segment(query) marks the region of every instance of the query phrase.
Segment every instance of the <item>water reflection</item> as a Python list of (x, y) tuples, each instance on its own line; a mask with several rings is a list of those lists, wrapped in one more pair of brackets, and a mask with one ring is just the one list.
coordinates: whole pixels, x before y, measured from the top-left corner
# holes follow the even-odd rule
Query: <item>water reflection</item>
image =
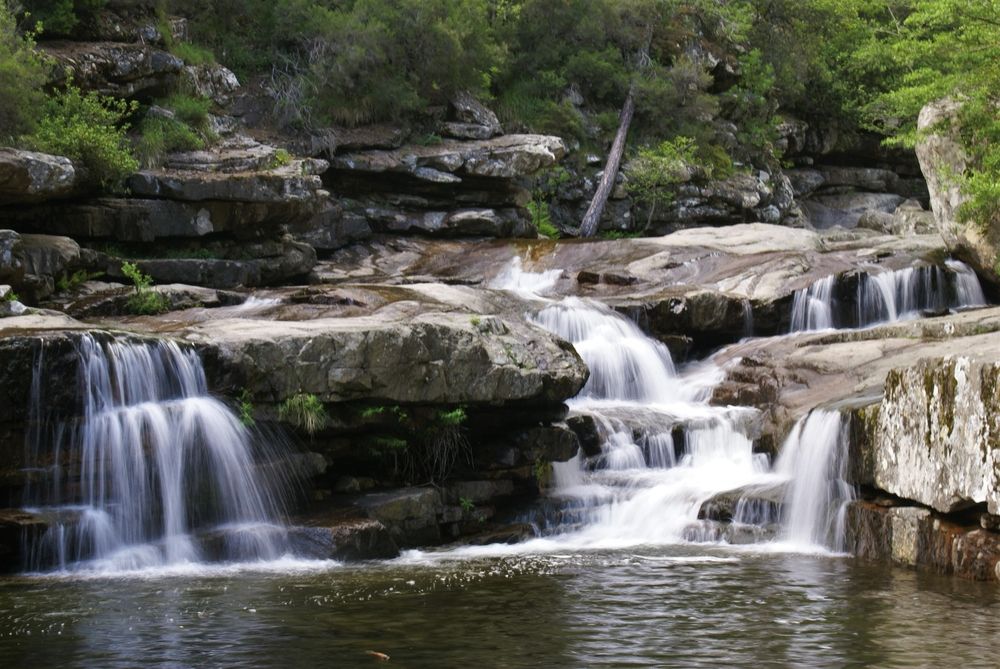
[(395, 667), (885, 667), (994, 666), (994, 617), (998, 611), (997, 588), (827, 557), (742, 553), (726, 549), (688, 548), (661, 550), (469, 559), (432, 559), (287, 574), (226, 574), (210, 577), (73, 581), (68, 579), (8, 579), (0, 583), (0, 667), (52, 667), (369, 666), (376, 662), (365, 650), (387, 653)]

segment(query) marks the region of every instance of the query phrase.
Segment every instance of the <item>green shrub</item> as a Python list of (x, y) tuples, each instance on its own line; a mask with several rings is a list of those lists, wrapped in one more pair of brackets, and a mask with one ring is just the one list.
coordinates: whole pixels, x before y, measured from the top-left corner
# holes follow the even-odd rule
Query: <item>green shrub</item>
[(181, 59), (188, 65), (208, 65), (216, 62), (214, 53), (208, 48), (194, 44), (190, 42), (175, 42), (170, 47), (170, 51), (176, 56)]
[(330, 423), (330, 418), (323, 404), (315, 394), (299, 393), (287, 398), (279, 407), (279, 418), (303, 430), (308, 434), (312, 435), (326, 427)]
[(50, 98), (43, 107), (40, 121), (34, 132), (22, 138), (22, 143), (35, 150), (68, 157), (84, 169), (86, 183), (115, 191), (122, 187), (124, 179), (138, 169), (139, 164), (133, 155), (125, 134), (128, 127), (126, 117), (137, 109), (137, 104), (100, 95), (95, 92), (82, 93), (80, 89), (70, 83), (66, 90)]
[(551, 221), (548, 204), (548, 202), (532, 200), (527, 205), (527, 209), (531, 215), (532, 221), (541, 235), (550, 239), (559, 239), (561, 235), (560, 231)]
[(209, 123), (209, 113), (211, 109), (212, 103), (209, 99), (180, 93), (176, 93), (167, 98), (157, 101), (158, 105), (174, 112), (178, 120), (200, 131), (207, 131)]
[(32, 20), (40, 22), (45, 33), (55, 35), (69, 35), (80, 21), (89, 17), (106, 4), (106, 0), (23, 0), (24, 9)]
[(274, 155), (267, 165), (267, 169), (275, 169), (286, 166), (292, 162), (292, 156), (286, 149), (277, 149)]
[(43, 107), (46, 99), (43, 89), (48, 77), (46, 60), (34, 50), (34, 33), (18, 34), (16, 21), (5, 0), (0, 0), (0, 92), (0, 144), (11, 144), (22, 135), (31, 133), (37, 125), (38, 110)]
[(121, 266), (122, 273), (133, 282), (134, 290), (126, 305), (130, 313), (137, 315), (155, 315), (169, 311), (169, 302), (167, 297), (151, 289), (152, 279), (149, 275), (143, 273), (133, 262), (123, 262)]
[(251, 428), (255, 426), (254, 411), (254, 406), (252, 402), (252, 397), (249, 391), (245, 387), (237, 397), (237, 407), (241, 423), (246, 427)]
[(160, 117), (146, 118), (140, 126), (139, 135), (135, 143), (135, 150), (141, 164), (147, 168), (155, 167), (162, 163), (163, 158), (171, 152), (200, 150), (205, 147), (205, 140), (190, 127), (175, 119)]

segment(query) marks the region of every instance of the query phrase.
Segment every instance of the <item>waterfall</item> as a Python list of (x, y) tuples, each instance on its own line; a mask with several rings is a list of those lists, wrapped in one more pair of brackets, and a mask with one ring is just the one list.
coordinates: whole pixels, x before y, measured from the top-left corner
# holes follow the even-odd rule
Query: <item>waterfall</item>
[(833, 310), (833, 293), (836, 283), (836, 276), (832, 275), (815, 282), (804, 289), (797, 290), (794, 295), (791, 328), (792, 332), (828, 329), (834, 327)]
[(845, 546), (845, 524), (846, 506), (854, 497), (853, 489), (847, 482), (848, 439), (846, 422), (838, 411), (815, 410), (795, 424), (784, 444), (775, 467), (777, 472), (788, 479), (789, 483), (783, 504), (782, 523), (782, 538), (792, 544), (827, 547), (841, 552)]
[(28, 487), (28, 508), (54, 519), (47, 533), (30, 548), (29, 563), (33, 568), (84, 568), (114, 571), (198, 562), (204, 560), (241, 561), (275, 559), (286, 551), (284, 528), (276, 522), (284, 506), (279, 492), (288, 481), (270, 481), (256, 466), (250, 432), (226, 405), (208, 395), (205, 373), (197, 354), (172, 342), (136, 343), (115, 341), (104, 343), (85, 335), (77, 346), (79, 396), (83, 404), (79, 417), (47, 419), (43, 388), (44, 352), (37, 358), (32, 401), (34, 428), (28, 449), (47, 484)]
[(865, 327), (919, 318), (926, 312), (938, 312), (983, 306), (987, 303), (977, 276), (969, 267), (960, 261), (948, 259), (943, 266), (918, 266), (875, 273), (862, 274), (859, 278), (854, 313), (839, 311), (835, 294), (837, 277), (832, 275), (819, 280), (806, 288), (795, 291), (793, 301), (791, 331), (798, 332), (819, 330), (837, 327)]

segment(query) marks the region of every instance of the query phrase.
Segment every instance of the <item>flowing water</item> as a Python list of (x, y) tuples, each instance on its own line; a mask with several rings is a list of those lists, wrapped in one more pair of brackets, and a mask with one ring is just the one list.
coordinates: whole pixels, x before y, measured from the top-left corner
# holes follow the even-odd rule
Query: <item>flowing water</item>
[[(58, 571), (0, 580), (0, 667), (372, 666), (384, 654), (401, 667), (889, 667), (994, 666), (994, 618), (1000, 611), (1000, 592), (994, 585), (967, 583), (885, 567), (874, 567), (843, 557), (844, 508), (854, 493), (844, 482), (847, 436), (840, 414), (816, 409), (794, 426), (775, 463), (754, 450), (755, 410), (707, 403), (723, 371), (707, 363), (676, 367), (664, 345), (645, 336), (634, 323), (600, 304), (576, 298), (549, 300), (561, 273), (530, 274), (517, 262), (493, 283), (541, 303), (529, 317), (574, 343), (593, 373), (585, 388), (570, 404), (573, 416), (592, 421), (602, 448), (554, 467), (553, 511), (541, 522), (542, 536), (524, 543), (410, 552), (398, 560), (354, 565), (299, 560), (285, 554), (279, 491), (289, 485), (255, 464), (269, 458), (229, 409), (208, 395), (198, 357), (171, 344), (100, 343), (85, 338), (80, 350), (82, 421), (46, 417), (38, 388), (35, 444), (55, 443), (65, 456), (37, 466), (44, 475), (29, 493), (37, 510), (74, 518), (34, 547), (38, 564)], [(699, 518), (703, 504), (723, 492), (741, 496), (729, 525)], [(835, 321), (819, 288), (804, 307), (803, 327), (830, 327)], [(982, 298), (958, 267), (949, 267), (963, 305)], [(912, 307), (894, 297), (897, 315)]]
[(822, 330), (836, 328), (869, 327), (880, 324), (915, 319), (927, 312), (938, 313), (946, 311), (983, 306), (987, 304), (982, 288), (974, 272), (962, 262), (949, 258), (944, 267), (923, 265), (894, 270), (862, 274), (859, 278), (852, 310), (840, 305), (837, 295), (837, 275), (828, 276), (795, 293), (793, 301), (791, 332)]
[[(119, 571), (199, 562), (206, 559), (238, 561), (275, 559), (285, 553), (285, 530), (277, 521), (282, 509), (282, 493), (290, 487), (289, 479), (260, 471), (249, 431), (226, 405), (208, 395), (204, 372), (197, 354), (170, 343), (100, 342), (86, 335), (78, 345), (80, 417), (69, 419), (49, 415), (38, 371), (32, 401), (34, 432), (29, 449), (40, 479), (27, 489), (27, 509), (54, 519), (51, 528), (30, 547), (29, 565), (34, 569)], [(36, 365), (45, 365), (44, 349)]]

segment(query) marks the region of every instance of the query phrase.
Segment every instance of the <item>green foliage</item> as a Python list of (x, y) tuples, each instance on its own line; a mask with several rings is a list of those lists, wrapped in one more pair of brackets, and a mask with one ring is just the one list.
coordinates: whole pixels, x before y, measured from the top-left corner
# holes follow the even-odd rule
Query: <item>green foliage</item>
[(685, 180), (696, 159), (697, 147), (694, 140), (688, 137), (676, 137), (672, 140), (663, 142), (654, 148), (642, 148), (636, 158), (627, 164), (625, 186), (630, 195), (638, 202), (649, 208), (647, 224), (652, 220), (657, 206), (669, 206), (673, 200), (673, 186)]
[(237, 397), (237, 407), (240, 421), (246, 427), (251, 428), (255, 426), (256, 422), (254, 416), (255, 409), (252, 400), (252, 396), (248, 389), (244, 388)]
[(175, 119), (160, 117), (146, 117), (139, 128), (139, 133), (135, 143), (135, 151), (141, 165), (147, 168), (159, 166), (167, 154), (178, 151), (188, 151), (199, 150), (205, 147), (205, 140), (189, 126)]
[(215, 56), (211, 49), (188, 42), (176, 42), (170, 48), (171, 53), (180, 58), (188, 65), (198, 66), (199, 65), (209, 65), (215, 63)]
[(139, 168), (125, 135), (128, 125), (125, 118), (137, 109), (137, 104), (99, 95), (94, 92), (82, 93), (80, 89), (71, 84), (64, 91), (48, 99), (42, 109), (41, 119), (33, 133), (22, 137), (21, 142), (34, 150), (68, 157), (86, 170), (86, 182), (110, 191), (122, 188), (124, 179)]
[(34, 50), (34, 32), (19, 34), (14, 16), (5, 0), (0, 0), (0, 92), (0, 144), (13, 144), (16, 137), (31, 133), (36, 127), (38, 110), (43, 107), (46, 97), (42, 89), (47, 79), (47, 64), (44, 58)]
[(442, 427), (457, 427), (463, 425), (467, 418), (465, 409), (460, 407), (450, 410), (442, 410), (438, 412), (436, 419), (437, 424)]
[(206, 131), (209, 123), (209, 114), (212, 104), (209, 99), (180, 93), (176, 93), (166, 98), (156, 101), (158, 105), (174, 112), (178, 120), (198, 130)]
[(776, 79), (773, 66), (764, 60), (760, 50), (754, 49), (740, 57), (740, 78), (738, 83), (727, 91), (723, 98), (723, 103), (726, 108), (726, 117), (736, 125), (736, 132), (741, 158), (749, 162), (752, 158), (761, 156), (779, 158), (773, 154), (773, 146), (777, 138), (778, 118), (776, 114), (778, 103), (777, 97), (772, 93)]
[(106, 0), (23, 0), (23, 7), (31, 20), (40, 22), (45, 35), (69, 35), (81, 20), (87, 19), (106, 4)]
[(459, 504), (464, 513), (470, 513), (475, 510), (475, 506), (474, 502), (470, 499), (465, 497), (459, 497)]
[(143, 273), (136, 264), (127, 261), (122, 263), (121, 270), (124, 275), (133, 282), (134, 290), (126, 305), (130, 313), (137, 315), (156, 315), (169, 310), (169, 302), (167, 297), (151, 289), (152, 279), (149, 275)]
[(416, 144), (423, 146), (430, 146), (439, 145), (443, 142), (443, 138), (439, 135), (434, 133), (429, 133), (418, 137), (414, 140)]
[(323, 403), (316, 395), (307, 393), (297, 393), (280, 404), (278, 412), (280, 420), (285, 421), (303, 430), (308, 434), (312, 435), (326, 427), (330, 423), (330, 418)]
[(4, 301), (11, 302), (19, 301), (20, 299), (17, 293), (13, 290), (9, 290), (4, 297)]
[(539, 233), (543, 236), (550, 239), (559, 239), (561, 234), (558, 228), (552, 223), (547, 202), (532, 200), (526, 206)]
[(83, 283), (98, 277), (102, 276), (103, 272), (98, 272), (90, 273), (85, 270), (79, 270), (70, 275), (63, 274), (57, 281), (55, 285), (58, 292), (69, 292), (75, 290)]
[(274, 155), (268, 164), (267, 169), (275, 169), (286, 166), (292, 162), (292, 156), (286, 149), (277, 149)]

